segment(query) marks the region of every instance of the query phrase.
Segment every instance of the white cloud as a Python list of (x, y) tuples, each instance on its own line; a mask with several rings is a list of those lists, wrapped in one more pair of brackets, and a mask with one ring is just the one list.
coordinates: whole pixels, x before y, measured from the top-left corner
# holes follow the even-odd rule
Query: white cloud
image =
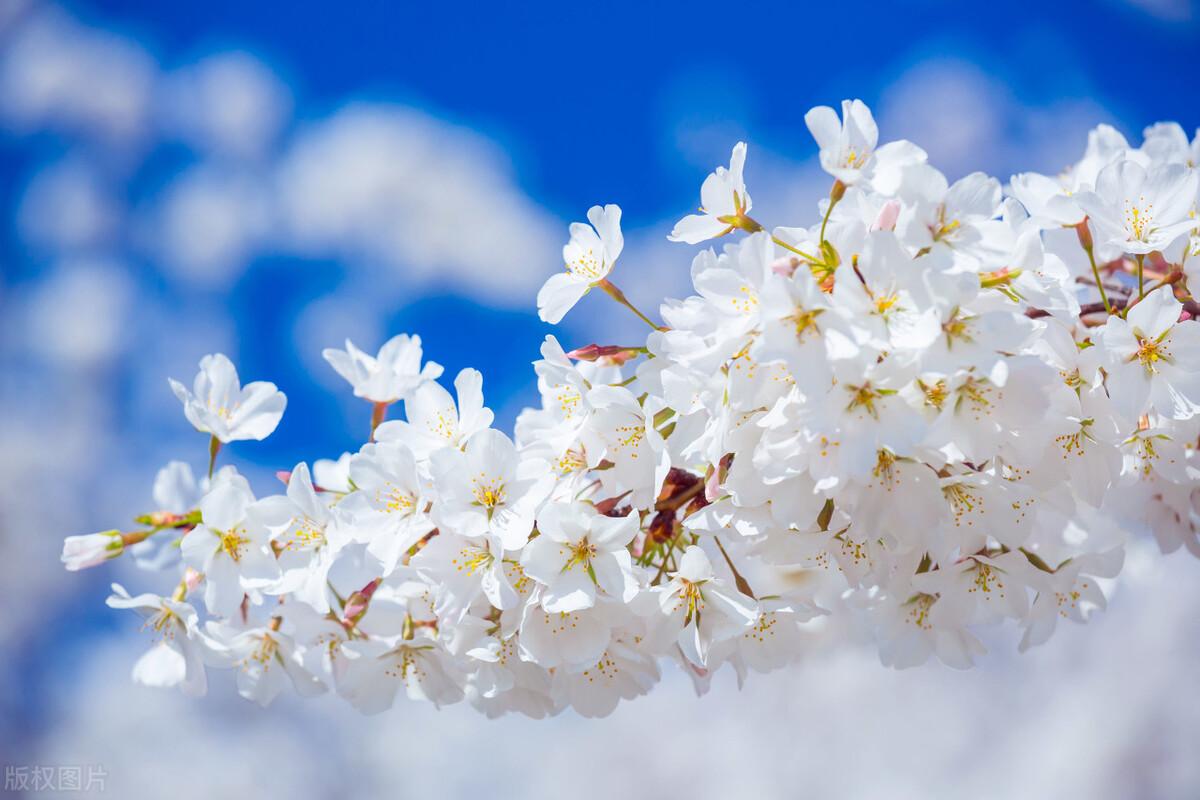
[(256, 158), (265, 154), (288, 122), (292, 104), (290, 91), (269, 68), (249, 52), (232, 51), (213, 54), (164, 77), (160, 93), (162, 124), (167, 133), (176, 135), (199, 149), (216, 154), (241, 158)]
[(125, 337), (129, 329), (128, 320), (133, 304), (135, 288), (125, 271), (117, 264), (100, 260), (80, 259), (61, 263), (45, 280), (28, 290), (28, 296), (19, 305), (17, 330), (24, 349), (53, 363), (74, 369), (102, 366), (117, 355), (128, 343)]
[(1149, 15), (1163, 22), (1172, 23), (1186, 23), (1194, 21), (1197, 17), (1196, 4), (1194, 0), (1117, 0), (1123, 4)]
[[(294, 349), (312, 381), (323, 390), (338, 398), (347, 415), (345, 422), (347, 430), (357, 433), (363, 430), (370, 413), (368, 403), (353, 396), (347, 383), (325, 360), (321, 354), (325, 348), (342, 346), (347, 337), (364, 350), (374, 353), (388, 337), (402, 332), (421, 335), (427, 340), (438, 331), (385, 331), (382, 310), (377, 306), (368, 285), (352, 284), (339, 287), (338, 291), (312, 300), (296, 317), (291, 330)], [(320, 458), (323, 454), (311, 454), (311, 458)]]
[(70, 157), (43, 168), (35, 174), (22, 197), (17, 216), (17, 223), (22, 235), (27, 241), (56, 250), (94, 249), (108, 243), (118, 235), (118, 227), (122, 221), (122, 212), (103, 176), (91, 161), (78, 157)]
[[(149, 257), (189, 284), (225, 287), (259, 254), (276, 253), (343, 260), (368, 277), (373, 290), (394, 300), (417, 287), (432, 286), (496, 305), (532, 308), (532, 296), (545, 277), (559, 267), (560, 223), (521, 190), (502, 151), (482, 136), (410, 108), (386, 104), (353, 104), (287, 138), (292, 100), (286, 87), (263, 63), (244, 51), (217, 53), (163, 76), (151, 57), (134, 41), (84, 26), (53, 6), (40, 8), (17, 21), (0, 50), (0, 122), (21, 133), (48, 130), (121, 147), (135, 159), (105, 173), (130, 174), (139, 167), (136, 158), (162, 136), (186, 140), (204, 160), (184, 172), (141, 206), (133, 233), (119, 230), (117, 215), (95, 177), (102, 171), (79, 160), (33, 182), (22, 223), (30, 237), (65, 249), (91, 248), (105, 236), (144, 247)], [(128, 189), (114, 180), (114, 192)]]
[(1055, 172), (1082, 156), (1088, 130), (1111, 117), (1102, 106), (1090, 98), (1063, 98), (1048, 106), (1032, 107), (1013, 95), (1007, 87), (970, 62), (950, 58), (922, 62), (903, 74), (887, 89), (877, 110), (882, 140), (908, 139), (917, 143), (929, 153), (930, 162), (953, 180), (977, 169), (998, 175), (1003, 181), (1013, 169)]
[(499, 305), (528, 304), (544, 278), (558, 267), (562, 234), (556, 221), (517, 188), (508, 165), (494, 146), (478, 135), (407, 108), (377, 105), (352, 105), (301, 133), (280, 163), (278, 192), (287, 242), (307, 254), (338, 257), (378, 268), (380, 286), (446, 285), (469, 296)]
[(81, 26), (55, 8), (44, 9), (16, 28), (0, 59), (0, 115), (10, 126), (22, 131), (49, 128), (115, 144), (133, 144), (145, 137), (152, 90), (158, 69), (143, 49), (129, 39)]
[(187, 282), (214, 288), (226, 288), (259, 252), (267, 241), (275, 213), (275, 200), (268, 185), (251, 172), (212, 164), (203, 164), (184, 171), (169, 184), (155, 203), (151, 204), (139, 235), (150, 240), (150, 245), (170, 272)]

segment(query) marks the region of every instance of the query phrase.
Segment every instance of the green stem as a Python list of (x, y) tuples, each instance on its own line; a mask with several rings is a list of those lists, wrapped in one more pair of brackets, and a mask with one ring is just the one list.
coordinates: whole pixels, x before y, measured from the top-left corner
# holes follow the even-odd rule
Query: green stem
[(1110, 316), (1112, 313), (1112, 308), (1105, 291), (1100, 273), (1094, 255), (1092, 247), (1084, 247), (1088, 256), (1099, 293), (1106, 311)]
[(1139, 299), (1145, 294), (1144, 289), (1144, 254), (1137, 254), (1136, 258), (1137, 264), (1137, 271), (1138, 285)]
[(679, 538), (679, 533), (674, 528), (675, 523), (671, 523), (673, 527), (671, 539), (666, 542), (666, 549), (662, 554), (662, 561), (656, 574), (651, 583), (654, 587), (658, 585), (666, 571), (668, 566), (668, 562), (677, 542)]
[(820, 228), (819, 240), (822, 245), (826, 240), (826, 228), (833, 209), (845, 194), (846, 186), (840, 180), (835, 180), (830, 193), (830, 200)]
[(777, 245), (797, 255), (811, 264), (814, 264), (818, 263), (816, 259), (803, 251), (772, 235), (772, 241)]
[(736, 586), (742, 593), (752, 598), (757, 599), (748, 582), (735, 567), (730, 557), (723, 546), (719, 538), (714, 537), (717, 546), (734, 576)]
[(603, 289), (606, 293), (619, 303), (627, 308), (650, 327), (656, 330), (667, 330), (656, 324), (631, 303), (620, 289), (613, 284), (607, 279), (601, 279), (596, 285)]
[(211, 437), (209, 450), (210, 458), (208, 469), (208, 476), (211, 481), (213, 473), (216, 459), (221, 447), (221, 441), (214, 435)]

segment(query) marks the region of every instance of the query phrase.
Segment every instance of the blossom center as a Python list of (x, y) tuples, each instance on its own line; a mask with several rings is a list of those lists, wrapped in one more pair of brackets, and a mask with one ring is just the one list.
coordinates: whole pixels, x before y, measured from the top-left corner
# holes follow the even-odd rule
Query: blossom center
[(596, 280), (603, 278), (605, 273), (603, 260), (597, 257), (591, 247), (585, 251), (581, 250), (577, 256), (566, 264), (568, 270), (573, 276)]
[(582, 566), (586, 569), (590, 567), (591, 560), (597, 555), (598, 551), (595, 545), (589, 542), (586, 537), (570, 545), (569, 550), (569, 558), (565, 563), (562, 571), (565, 572), (570, 570), (577, 565)]
[(1154, 230), (1153, 223), (1153, 203), (1147, 203), (1144, 196), (1139, 196), (1137, 202), (1125, 200), (1125, 219), (1126, 225), (1134, 240), (1145, 242), (1149, 234)]
[(1143, 366), (1148, 374), (1152, 374), (1158, 371), (1158, 362), (1162, 361), (1167, 363), (1171, 362), (1168, 354), (1161, 339), (1154, 340), (1137, 335), (1138, 347), (1135, 353), (1135, 357)]
[(457, 571), (464, 572), (468, 576), (472, 576), (478, 571), (486, 569), (493, 563), (494, 557), (490, 551), (484, 549), (468, 546), (461, 549), (457, 558), (451, 559), (451, 563)]
[(244, 553), (245, 547), (250, 542), (249, 538), (244, 536), (244, 529), (240, 528), (234, 528), (221, 534), (220, 541), (220, 547), (233, 561), (238, 562)]
[(810, 332), (819, 333), (819, 329), (817, 325), (817, 319), (824, 309), (808, 310), (801, 307), (797, 307), (792, 315), (786, 318), (794, 326), (794, 330), (796, 337), (799, 341), (804, 341), (806, 337)]
[(490, 511), (504, 503), (505, 499), (505, 487), (501, 480), (487, 477), (481, 473), (478, 477), (472, 480), (472, 491), (476, 504), (481, 506)]

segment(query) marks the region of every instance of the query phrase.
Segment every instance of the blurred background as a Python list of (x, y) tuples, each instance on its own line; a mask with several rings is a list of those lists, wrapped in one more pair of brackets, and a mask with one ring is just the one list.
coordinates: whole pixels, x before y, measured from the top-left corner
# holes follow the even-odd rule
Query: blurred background
[[(1087, 629), (1067, 626), (1045, 647), (1018, 658), (1013, 630), (997, 633), (982, 668), (962, 674), (935, 665), (900, 673), (883, 669), (863, 632), (827, 632), (801, 664), (737, 688), (728, 674), (701, 700), (671, 667), (659, 689), (603, 720), (489, 721), (466, 706), (440, 711), (403, 700), (386, 716), (364, 719), (333, 699), (281, 701), (265, 712), (242, 700), (220, 675), (204, 701), (133, 686), (128, 672), (145, 645), (133, 618), (103, 606), (113, 579), (136, 591), (165, 589), (119, 562), (71, 576), (58, 563), (63, 536), (119, 526), (149, 507), (154, 472), (172, 457), (203, 467), (207, 441), (187, 424), (165, 378), (191, 379), (200, 356), (220, 349), (234, 358), (244, 379), (271, 379), (289, 395), (289, 409), (272, 439), (229, 448), (260, 491), (274, 490), (272, 471), (358, 447), (371, 414), (319, 357), (347, 337), (370, 351), (396, 332), (417, 332), (448, 374), (477, 365), (502, 429), (537, 395), (529, 365), (549, 328), (536, 319), (535, 291), (559, 265), (566, 226), (595, 202), (623, 206), (628, 245), (614, 278), (640, 306), (686, 293), (690, 250), (664, 241), (672, 222), (696, 205), (700, 182), (741, 137), (751, 144), (746, 178), (764, 224), (808, 224), (828, 187), (802, 119), (808, 107), (860, 96), (875, 109), (883, 139), (913, 138), (951, 179), (980, 168), (1005, 180), (1016, 170), (1056, 171), (1081, 155), (1089, 127), (1111, 122), (1136, 142), (1143, 126), (1164, 119), (1200, 125), (1200, 7), (1191, 0), (1095, 0), (972, 4), (913, 0), (885, 5), (615, 2), (451, 4), (111, 0), (61, 3), (0, 0), (0, 766), (102, 767), (106, 793), (123, 798), (242, 796), (306, 798), (531, 796), (850, 797), (1200, 797), (1200, 563), (1135, 546), (1110, 609)], [(599, 294), (589, 296), (556, 332), (568, 347), (641, 333)]]

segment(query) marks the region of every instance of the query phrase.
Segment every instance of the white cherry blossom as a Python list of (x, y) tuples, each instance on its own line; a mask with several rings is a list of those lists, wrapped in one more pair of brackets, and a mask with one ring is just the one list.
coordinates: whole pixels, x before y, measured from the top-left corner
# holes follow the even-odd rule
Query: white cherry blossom
[(154, 687), (168, 687), (179, 686), (185, 694), (196, 696), (206, 694), (207, 680), (205, 670), (205, 647), (200, 638), (198, 615), (193, 606), (181, 600), (149, 593), (132, 596), (120, 585), (114, 583), (106, 605), (116, 609), (132, 609), (144, 619), (143, 627), (156, 637), (156, 643), (135, 664), (132, 677), (136, 683)]
[(199, 372), (196, 377), (191, 391), (176, 380), (169, 381), (172, 390), (183, 404), (186, 417), (197, 430), (210, 434), (222, 443), (248, 439), (261, 440), (270, 435), (278, 425), (286, 406), (286, 398), (272, 382), (256, 381), (241, 387), (235, 367), (225, 355), (219, 353), (201, 358)]
[(375, 430), (375, 440), (380, 441), (396, 440), (404, 443), (420, 457), (426, 457), (436, 450), (446, 447), (461, 448), (466, 440), (474, 434), (489, 427), (494, 419), (494, 413), (484, 406), (481, 372), (470, 368), (460, 371), (454, 381), (457, 400), (437, 382), (432, 381), (421, 384), (404, 403), (406, 420), (395, 420), (383, 423)]
[[(607, 280), (622, 248), (618, 207), (595, 207), (570, 229), (565, 272), (550, 279), (537, 298), (542, 319), (557, 321), (590, 288), (600, 288), (650, 326), (644, 340), (603, 324), (575, 343), (546, 336), (533, 366), (539, 400), (518, 414), (513, 438), (496, 428), (476, 369), (461, 370), (448, 392), (414, 337), (396, 337), (372, 357), (348, 345), (327, 355), (381, 419), (387, 404), (403, 399), (405, 417), (377, 425), (370, 440), (335, 458), (300, 463), (254, 490), (233, 465), (198, 480), (186, 461), (171, 462), (154, 477), (153, 506), (134, 516), (133, 527), (67, 538), (62, 554), (66, 569), (98, 568), (128, 552), (168, 593), (131, 596), (116, 586), (109, 605), (138, 611), (159, 640), (135, 665), (136, 682), (203, 693), (206, 667), (236, 669), (238, 692), (264, 706), (286, 689), (306, 697), (327, 687), (362, 713), (380, 713), (401, 695), (441, 705), (465, 700), (483, 714), (602, 716), (654, 688), (667, 661), (682, 669), (700, 694), (730, 671), (738, 682), (871, 631), (883, 665), (905, 669), (933, 659), (962, 670), (987, 657), (982, 641), (1023, 650), (1046, 642), (1062, 619), (1084, 624), (1107, 603), (1129, 544), (1200, 557), (1200, 316), (1197, 303), (1197, 142), (1172, 123), (1153, 125), (1137, 147), (1107, 125), (1092, 130), (1080, 158), (1057, 177), (1019, 172), (1006, 185), (980, 172), (951, 182), (910, 142), (883, 143), (867, 106), (849, 101), (806, 115), (834, 184), (827, 199), (769, 232), (753, 219), (743, 176), (745, 144), (701, 186), (702, 211), (680, 221), (669, 238), (693, 244), (723, 236), (722, 246), (691, 254), (691, 291), (644, 314)], [(210, 435), (210, 465), (222, 442), (266, 436), (278, 423), (284, 399), (270, 383), (241, 386), (227, 358), (209, 356), (191, 392), (174, 383), (189, 421)]]
[(621, 210), (617, 205), (593, 206), (586, 215), (591, 226), (576, 222), (570, 226), (570, 241), (562, 248), (566, 271), (550, 277), (538, 293), (537, 302), (539, 314), (543, 321), (553, 324), (558, 323), (573, 306), (592, 288), (607, 278), (623, 248), (624, 242), (620, 226)]
[(1200, 178), (1200, 172), (1177, 163), (1158, 164), (1148, 170), (1134, 159), (1112, 163), (1099, 174), (1094, 191), (1081, 193), (1077, 198), (1080, 205), (1088, 214), (1098, 244), (1105, 244), (1126, 253), (1144, 254), (1163, 249), (1198, 225), (1194, 213)]
[(389, 404), (408, 397), (416, 388), (426, 382), (435, 380), (442, 374), (443, 368), (434, 362), (421, 364), (423, 354), (420, 337), (400, 333), (382, 345), (376, 356), (372, 356), (355, 347), (348, 338), (345, 342), (345, 349), (326, 348), (321, 355), (353, 388), (355, 396), (377, 403)]
[(236, 474), (216, 483), (200, 502), (201, 523), (182, 539), (183, 562), (204, 575), (204, 600), (209, 611), (219, 616), (232, 617), (238, 610), (246, 594), (267, 585), (279, 578), (279, 567), (270, 547), (272, 527), (288, 524), (290, 507), (283, 499), (256, 501), (244, 478)]
[(624, 517), (603, 516), (581, 504), (551, 503), (544, 507), (538, 518), (539, 535), (528, 544), (522, 554), (522, 564), (526, 574), (543, 584), (542, 605), (547, 612), (570, 612), (594, 606), (598, 590), (625, 603), (630, 602), (639, 590), (627, 547), (639, 530), (638, 519), (632, 512)]
[(1107, 384), (1115, 407), (1127, 420), (1134, 420), (1150, 408), (1168, 419), (1189, 419), (1200, 410), (1200, 323), (1193, 320), (1179, 322), (1182, 305), (1173, 295), (1170, 287), (1165, 286), (1155, 290), (1130, 309), (1126, 318), (1111, 317), (1104, 328), (1102, 337), (1107, 369), (1111, 377)]
[(480, 537), (494, 533), (506, 549), (517, 550), (526, 543), (532, 531), (537, 508), (550, 492), (552, 481), (548, 465), (538, 459), (521, 459), (511, 439), (497, 431), (490, 429), (478, 432), (467, 441), (463, 452), (448, 448), (435, 454), (433, 465), (436, 486), (440, 501), (434, 516), (439, 526), (466, 537)]
[(704, 182), (701, 188), (700, 214), (686, 216), (677, 223), (668, 238), (672, 241), (694, 244), (728, 234), (741, 224), (744, 217), (752, 208), (752, 202), (745, 185), (743, 175), (747, 146), (743, 141), (733, 147), (729, 168), (718, 167)]

